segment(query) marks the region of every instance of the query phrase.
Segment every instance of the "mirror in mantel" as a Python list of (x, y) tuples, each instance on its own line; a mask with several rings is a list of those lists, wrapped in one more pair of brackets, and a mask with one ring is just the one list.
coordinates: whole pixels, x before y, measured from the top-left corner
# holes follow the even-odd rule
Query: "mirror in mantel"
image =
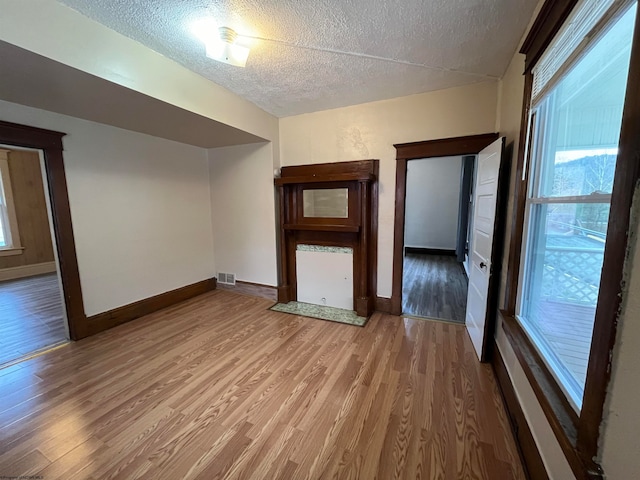
[(349, 218), (348, 205), (348, 188), (334, 188), (332, 189), (307, 189), (303, 190), (303, 213), (304, 217), (313, 218)]

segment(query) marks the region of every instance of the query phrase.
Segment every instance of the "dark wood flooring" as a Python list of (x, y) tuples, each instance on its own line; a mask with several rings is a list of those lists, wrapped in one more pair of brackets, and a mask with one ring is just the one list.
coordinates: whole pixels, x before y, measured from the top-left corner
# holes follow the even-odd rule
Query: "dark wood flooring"
[(464, 326), (410, 319), (375, 313), (364, 328), (321, 321), (267, 310), (273, 301), (218, 289), (178, 305), (55, 350), (0, 371), (0, 474), (5, 476), (36, 475), (47, 480), (102, 479), (342, 479), (525, 479), (497, 383), (490, 366), (478, 362)]
[(17, 359), (44, 348), (64, 342), (67, 338), (61, 294), (57, 277), (54, 273), (26, 278), (0, 282), (0, 365)]
[(467, 292), (467, 279), (462, 266), (456, 260), (454, 256), (431, 255), (416, 253), (407, 253), (404, 258), (403, 269), (403, 281), (402, 304), (404, 314), (412, 316), (441, 319), (461, 323), (465, 323)]
[(218, 288), (236, 293), (248, 295), (265, 298), (277, 302), (277, 288), (272, 286), (262, 285), (247, 282), (237, 281), (235, 285), (218, 284)]

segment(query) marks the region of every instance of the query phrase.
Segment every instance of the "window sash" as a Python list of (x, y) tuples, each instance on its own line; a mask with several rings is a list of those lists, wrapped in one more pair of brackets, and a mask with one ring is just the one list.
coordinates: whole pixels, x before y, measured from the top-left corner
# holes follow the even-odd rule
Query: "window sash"
[[(517, 290), (515, 317), (536, 350), (568, 402), (572, 409), (579, 415), (582, 407), (585, 384), (581, 385), (571, 374), (569, 370), (551, 344), (538, 329), (537, 320), (530, 318), (525, 314), (527, 303), (533, 300), (527, 298), (527, 294), (531, 294), (530, 283), (534, 267), (534, 258), (531, 253), (535, 251), (536, 247), (533, 237), (533, 229), (543, 225), (545, 221), (536, 217), (534, 209), (544, 205), (586, 205), (595, 203), (609, 205), (611, 204), (611, 195), (596, 195), (602, 199), (596, 202), (588, 196), (577, 197), (575, 201), (567, 201), (568, 196), (560, 200), (553, 198), (528, 198), (525, 203), (525, 216), (524, 220), (521, 253), (522, 262), (520, 267)], [(567, 251), (573, 252), (580, 251), (580, 248), (568, 248)], [(601, 232), (592, 231), (592, 235), (602, 235)], [(555, 251), (560, 251), (561, 247), (554, 247)], [(605, 242), (603, 249), (607, 247)], [(549, 251), (546, 247), (545, 253)], [(541, 284), (537, 287), (542, 288)]]
[(8, 231), (7, 224), (8, 224), (6, 216), (6, 209), (3, 203), (0, 207), (0, 229), (2, 234), (1, 237), (3, 239), (0, 245), (0, 249), (7, 248), (11, 246), (10, 232)]
[(0, 227), (2, 230), (4, 244), (0, 244), (0, 249), (5, 249), (10, 248), (13, 246), (9, 215), (4, 184), (8, 179), (6, 175), (8, 171), (5, 159), (0, 159)]

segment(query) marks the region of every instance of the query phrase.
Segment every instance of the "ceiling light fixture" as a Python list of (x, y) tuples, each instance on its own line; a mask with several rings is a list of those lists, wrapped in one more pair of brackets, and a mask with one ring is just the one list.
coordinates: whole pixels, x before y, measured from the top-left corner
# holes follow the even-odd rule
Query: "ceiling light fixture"
[(218, 27), (219, 38), (205, 42), (206, 52), (206, 57), (231, 65), (241, 67), (245, 67), (250, 50), (248, 47), (235, 43), (238, 35), (233, 29), (227, 27)]

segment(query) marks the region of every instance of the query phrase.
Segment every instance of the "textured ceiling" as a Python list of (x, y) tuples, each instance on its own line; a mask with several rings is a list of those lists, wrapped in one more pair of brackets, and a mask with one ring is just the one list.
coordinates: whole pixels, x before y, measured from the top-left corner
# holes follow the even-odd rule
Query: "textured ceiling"
[[(503, 75), (532, 14), (538, 0), (306, 0), (80, 0), (58, 0), (66, 5), (120, 33), (141, 43), (256, 104), (268, 112), (280, 117), (408, 95), (498, 78)], [(213, 18), (218, 25), (234, 28), (240, 34), (255, 37), (246, 69), (234, 67), (205, 58), (203, 45), (192, 31), (194, 22), (203, 18)]]

